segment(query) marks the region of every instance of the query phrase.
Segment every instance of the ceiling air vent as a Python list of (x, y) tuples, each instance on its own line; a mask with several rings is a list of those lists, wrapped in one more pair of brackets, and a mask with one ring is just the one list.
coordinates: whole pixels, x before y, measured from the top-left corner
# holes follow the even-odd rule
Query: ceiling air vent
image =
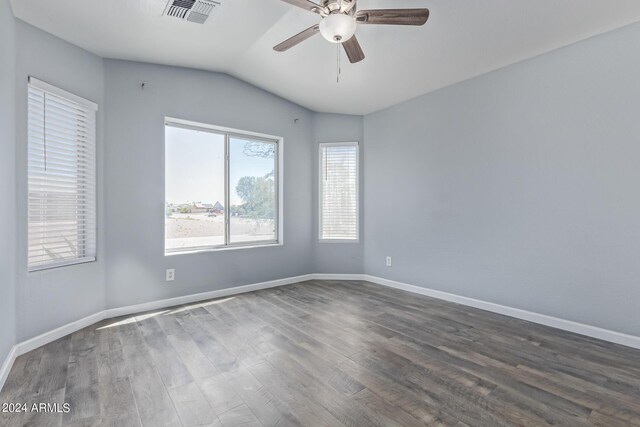
[(220, 6), (220, 2), (209, 0), (169, 0), (164, 15), (178, 18), (184, 20), (201, 24), (204, 24), (209, 16), (216, 7)]

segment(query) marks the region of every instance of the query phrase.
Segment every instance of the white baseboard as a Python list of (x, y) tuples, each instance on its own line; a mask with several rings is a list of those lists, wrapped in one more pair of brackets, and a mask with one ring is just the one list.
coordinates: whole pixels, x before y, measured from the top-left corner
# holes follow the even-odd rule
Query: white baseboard
[(17, 356), (17, 348), (14, 344), (9, 352), (0, 370), (0, 391), (1, 391), (7, 378), (15, 360)]
[(363, 280), (381, 285), (427, 296), (489, 311), (607, 341), (635, 348), (640, 349), (640, 337), (621, 333), (554, 317), (449, 293), (399, 282), (365, 274), (309, 274), (299, 276), (252, 284), (184, 296), (117, 308), (104, 310), (60, 327), (13, 346), (5, 360), (0, 371), (0, 390), (1, 390), (16, 357), (105, 319), (127, 315), (179, 305), (239, 294), (296, 283), (309, 280)]
[(105, 319), (105, 311), (100, 311), (100, 312), (93, 314), (50, 331), (44, 333), (28, 340), (18, 343), (15, 347), (17, 351), (16, 357), (26, 353), (63, 337), (91, 325)]
[(365, 280), (366, 275), (362, 274), (331, 274), (317, 273), (310, 275), (313, 277), (309, 280)]
[(634, 348), (640, 349), (640, 337), (626, 334), (589, 325), (511, 307), (445, 292), (417, 286), (369, 275), (364, 275), (364, 280), (381, 285), (427, 296), (476, 308), (563, 330)]

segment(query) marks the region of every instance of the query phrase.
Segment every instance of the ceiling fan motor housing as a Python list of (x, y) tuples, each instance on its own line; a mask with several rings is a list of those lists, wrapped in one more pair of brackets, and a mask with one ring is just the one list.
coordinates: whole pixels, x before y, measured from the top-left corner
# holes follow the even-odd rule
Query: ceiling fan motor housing
[(331, 13), (339, 11), (343, 11), (348, 10), (352, 16), (355, 11), (355, 6), (356, 0), (322, 0), (321, 4), (325, 10), (327, 10)]

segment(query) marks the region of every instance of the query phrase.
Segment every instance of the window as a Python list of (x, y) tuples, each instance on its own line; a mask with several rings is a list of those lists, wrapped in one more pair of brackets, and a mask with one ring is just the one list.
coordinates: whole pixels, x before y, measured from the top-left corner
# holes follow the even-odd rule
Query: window
[(320, 217), (319, 232), (321, 240), (358, 241), (358, 143), (322, 143), (320, 147)]
[(32, 271), (86, 262), (95, 261), (96, 257), (96, 119), (97, 105), (91, 102), (30, 77), (28, 87), (28, 270)]
[(174, 119), (167, 119), (165, 123), (165, 254), (232, 247), (278, 244), (282, 242), (280, 183), (279, 179), (281, 138), (250, 133)]

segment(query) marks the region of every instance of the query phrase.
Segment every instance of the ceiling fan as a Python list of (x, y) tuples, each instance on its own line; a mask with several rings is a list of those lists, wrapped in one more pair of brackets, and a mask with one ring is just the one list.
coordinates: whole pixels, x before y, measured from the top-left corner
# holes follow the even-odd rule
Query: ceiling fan
[(274, 50), (280, 52), (285, 51), (320, 32), (325, 39), (333, 43), (342, 43), (351, 64), (364, 60), (365, 56), (355, 34), (358, 24), (407, 25), (420, 26), (425, 24), (429, 16), (429, 10), (425, 8), (417, 9), (385, 9), (356, 11), (356, 0), (321, 0), (321, 5), (308, 0), (282, 0), (282, 1), (320, 15), (322, 18), (320, 23), (309, 28), (275, 46)]

